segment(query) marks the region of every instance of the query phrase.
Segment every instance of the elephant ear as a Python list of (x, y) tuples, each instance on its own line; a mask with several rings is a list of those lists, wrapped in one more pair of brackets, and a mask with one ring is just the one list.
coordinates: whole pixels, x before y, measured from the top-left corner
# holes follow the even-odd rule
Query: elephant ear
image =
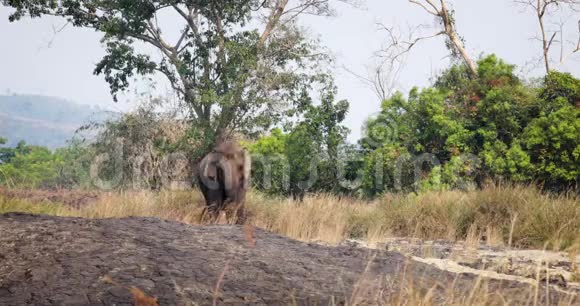
[(243, 155), (243, 159), (244, 163), (243, 168), (243, 180), (242, 185), (245, 190), (247, 190), (250, 188), (251, 184), (250, 178), (251, 174), (251, 157), (250, 152), (244, 149), (242, 153)]
[(202, 164), (201, 170), (202, 176), (206, 177), (207, 178), (211, 178), (212, 180), (216, 180), (217, 178), (217, 167), (216, 162), (218, 158), (216, 153), (210, 153), (203, 159)]

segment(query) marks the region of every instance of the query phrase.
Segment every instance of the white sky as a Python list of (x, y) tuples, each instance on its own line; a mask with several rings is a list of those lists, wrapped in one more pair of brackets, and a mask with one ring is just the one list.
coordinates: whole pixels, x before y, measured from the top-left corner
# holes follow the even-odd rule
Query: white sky
[[(55, 36), (52, 30), (63, 25), (62, 20), (52, 18), (34, 19), (24, 19), (16, 23), (8, 23), (9, 9), (0, 6), (0, 89), (0, 93), (39, 94), (60, 97), (80, 103), (95, 105), (108, 109), (125, 110), (132, 108), (133, 95), (124, 96), (118, 103), (112, 102), (108, 86), (103, 78), (92, 74), (95, 64), (105, 54), (99, 40), (102, 35), (90, 30), (69, 27)], [(368, 0), (362, 8), (356, 9), (344, 4), (337, 4), (338, 16), (329, 18), (311, 17), (303, 19), (303, 24), (309, 27), (313, 35), (318, 35), (323, 44), (331, 50), (336, 59), (335, 77), (339, 92), (338, 99), (348, 99), (351, 105), (346, 124), (353, 131), (349, 138), (353, 141), (359, 138), (361, 125), (368, 116), (378, 111), (380, 102), (372, 90), (340, 66), (344, 66), (359, 74), (365, 74), (367, 66), (373, 63), (373, 55), (385, 42), (386, 34), (378, 30), (377, 21), (389, 25), (399, 25), (403, 29), (410, 25), (423, 24), (434, 25), (434, 18), (405, 0)], [(532, 14), (515, 5), (511, 0), (449, 0), (456, 11), (458, 33), (465, 38), (468, 51), (475, 57), (483, 53), (493, 53), (521, 68), (541, 54), (540, 42), (532, 39), (537, 33), (537, 22)], [(443, 38), (436, 38), (419, 44), (408, 57), (406, 65), (401, 73), (397, 88), (405, 92), (415, 85), (427, 86), (431, 76), (449, 65)], [(566, 32), (571, 40), (576, 39), (575, 34), (580, 13), (570, 13), (557, 16), (551, 20), (567, 22)], [(580, 52), (558, 70), (572, 72), (576, 77), (580, 77)], [(544, 73), (539, 63), (534, 69), (526, 69), (525, 76), (538, 76)]]

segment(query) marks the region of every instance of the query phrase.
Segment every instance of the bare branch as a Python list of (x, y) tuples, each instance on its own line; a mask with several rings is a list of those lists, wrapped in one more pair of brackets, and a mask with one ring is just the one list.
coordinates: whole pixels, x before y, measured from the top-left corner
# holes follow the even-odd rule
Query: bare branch
[[(395, 59), (401, 55), (408, 52), (420, 41), (442, 35), (446, 35), (451, 43), (452, 53), (461, 56), (469, 70), (469, 74), (474, 77), (477, 77), (477, 68), (475, 63), (464, 46), (462, 41), (455, 28), (454, 21), (448, 10), (445, 0), (439, 0), (440, 6), (436, 5), (435, 0), (407, 0), (414, 5), (420, 6), (423, 10), (432, 15), (438, 17), (443, 26), (443, 30), (432, 35), (419, 37), (400, 42), (392, 41), (391, 47), (399, 46), (404, 43), (407, 46), (403, 50), (391, 55)], [(393, 38), (392, 32), (387, 29), (391, 38)]]
[(189, 33), (190, 29), (188, 26), (186, 26), (183, 31), (183, 32), (175, 46), (173, 47), (179, 54), (180, 48), (182, 43)]
[(546, 15), (550, 15), (550, 8), (553, 7), (557, 8), (561, 5), (565, 4), (569, 5), (572, 10), (576, 11), (574, 6), (580, 4), (580, 1), (576, 0), (513, 0), (513, 2), (519, 4), (532, 8), (537, 19), (542, 43), (542, 52), (544, 60), (544, 65), (547, 73), (549, 73), (551, 69), (550, 64), (550, 51), (555, 40), (556, 35), (560, 32), (560, 61), (558, 66), (562, 64), (570, 55), (578, 51), (578, 45), (580, 44), (580, 40), (571, 54), (564, 56), (564, 50), (563, 25), (561, 22), (559, 31), (555, 31), (549, 38), (545, 24)]
[[(55, 40), (57, 35), (61, 32), (65, 30), (67, 26), (71, 24), (70, 21), (67, 21), (67, 22), (58, 28), (56, 28), (53, 24), (52, 27), (53, 34), (52, 36), (46, 45), (46, 48), (51, 48)], [(39, 50), (43, 48), (41, 47), (40, 47)]]
[(433, 10), (429, 8), (423, 3), (416, 0), (409, 0), (409, 2), (413, 3), (420, 6), (426, 11), (430, 14), (435, 16), (439, 16), (439, 12), (432, 2), (427, 0), (427, 1), (433, 8)]
[(558, 32), (554, 32), (551, 37), (547, 45), (547, 49), (550, 49), (551, 46), (554, 40), (554, 39)]
[(154, 24), (151, 20), (147, 20), (148, 26), (146, 28), (150, 33), (158, 42), (162, 47), (171, 52), (175, 51), (174, 47), (169, 44), (162, 38), (160, 29), (159, 29), (158, 25)]
[(560, 66), (566, 62), (570, 57), (579, 52), (580, 52), (580, 19), (578, 22), (578, 39), (576, 42), (575, 48), (572, 51), (566, 55), (564, 55), (563, 47), (564, 48), (563, 42), (562, 42), (560, 58), (560, 61), (557, 66), (559, 67)]
[(342, 68), (343, 69), (355, 77), (365, 85), (373, 90), (376, 96), (382, 101), (388, 99), (393, 94), (400, 75), (400, 73), (404, 65), (405, 60), (404, 59), (394, 63), (382, 60), (367, 70), (367, 76), (364, 76), (355, 72), (343, 65)]
[[(330, 11), (322, 12), (324, 11), (320, 8), (323, 4), (327, 4), (329, 0), (307, 0), (306, 2), (299, 5), (290, 9), (287, 9), (281, 16), (290, 15), (292, 16), (285, 18), (285, 24), (293, 20), (300, 15), (306, 14), (317, 15), (330, 15), (331, 13)], [(318, 8), (318, 11), (314, 12), (306, 12), (312, 8)]]
[(382, 24), (379, 25), (387, 32), (390, 40), (389, 44), (379, 52), (379, 57), (389, 61), (392, 65), (396, 61), (402, 56), (410, 52), (412, 48), (420, 42), (424, 40), (446, 34), (444, 30), (437, 33), (431, 35), (425, 36), (413, 37), (412, 33), (408, 34), (410, 36), (408, 40), (403, 40), (395, 34), (394, 29), (386, 26)]
[(191, 29), (194, 33), (197, 33), (197, 27), (193, 19), (193, 13), (192, 15), (193, 10), (189, 12), (189, 14), (184, 11), (176, 5), (173, 5), (173, 7), (178, 13), (187, 23)]

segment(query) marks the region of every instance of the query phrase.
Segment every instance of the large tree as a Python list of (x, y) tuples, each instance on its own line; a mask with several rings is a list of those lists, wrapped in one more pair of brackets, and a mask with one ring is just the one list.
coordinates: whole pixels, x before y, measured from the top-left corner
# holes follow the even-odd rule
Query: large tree
[[(183, 100), (193, 127), (207, 139), (235, 131), (256, 132), (264, 130), (285, 116), (294, 114), (292, 106), (303, 105), (305, 95), (322, 75), (320, 61), (328, 59), (314, 41), (307, 38), (297, 24), (296, 17), (305, 13), (321, 15), (330, 15), (329, 1), (307, 0), (83, 0), (58, 1), (54, 0), (4, 0), (2, 4), (16, 9), (9, 17), (13, 22), (25, 16), (36, 17), (47, 15), (64, 17), (72, 26), (96, 29), (104, 34), (102, 41), (106, 48), (106, 54), (96, 66), (94, 73), (104, 76), (115, 99), (117, 94), (127, 89), (133, 76), (159, 73), (167, 78), (173, 88)], [(175, 22), (181, 24), (181, 33), (171, 33), (167, 28), (174, 27)]]

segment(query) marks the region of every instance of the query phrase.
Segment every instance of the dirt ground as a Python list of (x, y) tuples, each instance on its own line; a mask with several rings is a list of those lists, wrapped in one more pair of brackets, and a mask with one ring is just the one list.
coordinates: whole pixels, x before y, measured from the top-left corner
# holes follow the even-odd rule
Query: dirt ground
[(228, 225), (194, 226), (151, 218), (133, 218), (93, 220), (10, 213), (0, 217), (0, 305), (133, 305), (135, 297), (130, 290), (157, 298), (158, 305), (212, 305), (215, 299), (216, 305), (345, 305), (376, 305), (393, 299), (403, 286), (423, 294), (432, 289), (434, 303), (443, 303), (452, 289), (454, 296), (468, 296), (478, 287), (484, 288), (497, 303), (526, 304), (536, 293), (540, 301), (555, 305), (559, 302), (578, 303), (579, 299), (551, 286), (536, 290), (533, 285), (515, 281), (478, 279), (474, 274), (443, 271), (431, 265), (412, 260), (400, 253), (349, 246), (331, 247), (299, 242), (261, 230)]

